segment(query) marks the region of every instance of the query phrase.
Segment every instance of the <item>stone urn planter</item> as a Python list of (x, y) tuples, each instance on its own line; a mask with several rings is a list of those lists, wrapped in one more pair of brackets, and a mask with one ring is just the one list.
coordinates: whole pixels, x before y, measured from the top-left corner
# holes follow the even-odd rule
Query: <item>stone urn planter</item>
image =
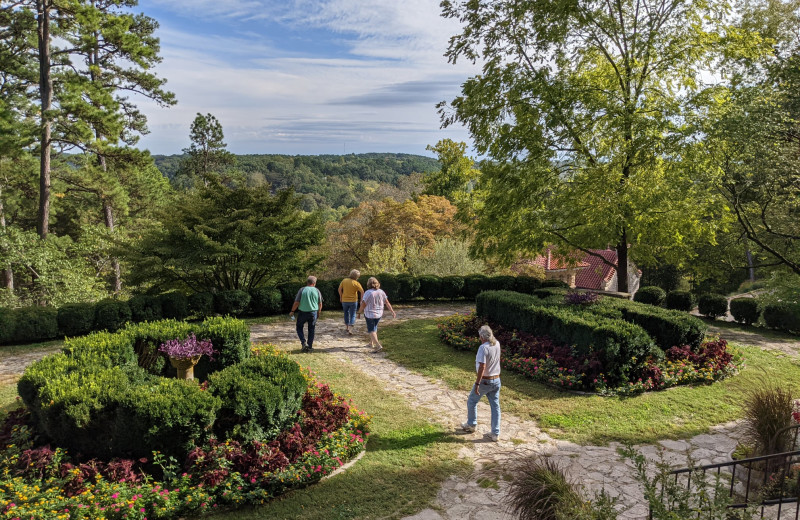
[(170, 357), (170, 361), (172, 365), (177, 371), (177, 378), (187, 380), (194, 380), (193, 371), (194, 367), (199, 361), (202, 355), (197, 355), (192, 357)]

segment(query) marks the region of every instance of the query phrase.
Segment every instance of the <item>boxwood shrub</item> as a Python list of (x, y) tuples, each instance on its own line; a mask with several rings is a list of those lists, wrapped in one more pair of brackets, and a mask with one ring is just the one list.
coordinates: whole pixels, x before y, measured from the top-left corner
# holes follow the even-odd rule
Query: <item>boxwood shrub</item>
[[(378, 276), (375, 276), (378, 280), (380, 284), (380, 288), (386, 293), (387, 297), (390, 301), (399, 301), (399, 284), (396, 275), (384, 273)], [(368, 290), (367, 286), (362, 284), (365, 290)]]
[(239, 290), (227, 290), (218, 292), (214, 296), (214, 306), (217, 313), (224, 315), (238, 316), (244, 313), (250, 302), (251, 297), (247, 292)]
[(549, 279), (541, 281), (541, 288), (559, 288), (568, 289), (569, 285), (561, 280)]
[(242, 362), (250, 357), (250, 329), (244, 321), (220, 317), (213, 317), (205, 320), (196, 332), (197, 338), (209, 339), (217, 352), (214, 356), (213, 361), (204, 356), (194, 369), (195, 378), (205, 379), (210, 372), (217, 371), (234, 364)]
[(93, 304), (89, 303), (73, 303), (64, 305), (58, 309), (57, 317), (60, 334), (67, 336), (78, 336), (87, 334), (93, 330), (95, 321), (95, 308)]
[(695, 297), (691, 292), (685, 291), (671, 291), (666, 295), (665, 302), (665, 307), (668, 309), (689, 312), (695, 307), (696, 303)]
[(760, 313), (758, 301), (754, 298), (735, 298), (730, 301), (730, 311), (735, 321), (747, 325), (751, 325), (757, 321), (758, 321)]
[(200, 292), (191, 294), (187, 298), (188, 309), (190, 314), (201, 318), (213, 315), (214, 311), (214, 294), (210, 292)]
[(452, 276), (446, 276), (441, 279), (441, 297), (449, 299), (456, 299), (462, 296), (462, 292), (465, 285), (464, 277)]
[(526, 294), (532, 294), (533, 292), (541, 287), (541, 283), (542, 281), (536, 278), (524, 276), (520, 276), (515, 278), (513, 289), (514, 291)]
[(221, 438), (231, 438), (239, 440), (257, 440), (272, 439), (295, 419), (306, 390), (307, 384), (297, 364), (287, 358), (278, 356), (257, 356), (209, 375), (210, 391), (221, 400), (221, 406), (213, 431)]
[(655, 286), (646, 286), (638, 289), (634, 296), (633, 300), (640, 303), (656, 306), (661, 306), (664, 302), (666, 298), (666, 293), (662, 288)]
[(294, 282), (286, 282), (278, 284), (276, 287), (281, 293), (282, 303), (282, 311), (287, 312), (290, 310), (294, 302), (297, 292), (307, 284), (303, 281), (296, 281)]
[(491, 289), (489, 282), (488, 284), (489, 279), (487, 276), (479, 274), (473, 274), (464, 277), (464, 286), (462, 290), (463, 296), (468, 299), (473, 299), (482, 291)]
[(341, 304), (338, 293), (339, 281), (332, 281), (318, 280), (316, 286), (323, 298), (323, 309), (330, 310), (341, 309)]
[(95, 330), (107, 330), (112, 332), (118, 330), (131, 320), (131, 311), (127, 302), (113, 299), (104, 299), (97, 303), (95, 307)]
[(765, 322), (768, 327), (775, 329), (792, 332), (800, 332), (800, 304), (784, 303), (764, 305), (763, 316)]
[(135, 295), (127, 301), (131, 311), (131, 317), (134, 322), (151, 321), (162, 319), (161, 299), (157, 296), (147, 295)]
[(58, 313), (56, 309), (48, 307), (28, 307), (15, 310), (15, 325), (13, 337), (15, 342), (20, 343), (26, 343), (57, 338), (59, 330), (57, 317)]
[(714, 319), (718, 317), (723, 316), (728, 312), (728, 301), (726, 296), (719, 294), (711, 293), (707, 293), (701, 295), (698, 299), (698, 310), (701, 315)]
[(421, 284), (419, 279), (410, 275), (405, 274), (397, 276), (398, 296), (397, 301), (407, 301), (418, 298)]
[(433, 275), (424, 275), (419, 277), (418, 278), (420, 287), (419, 288), (419, 295), (423, 297), (426, 300), (433, 300), (441, 297), (441, 278)]
[(11, 343), (14, 339), (14, 332), (16, 320), (16, 313), (11, 309), (0, 308), (0, 344)]
[(274, 288), (266, 287), (261, 287), (250, 290), (250, 301), (249, 310), (251, 314), (259, 316), (278, 314), (282, 312), (282, 296), (280, 291)]
[(704, 338), (707, 327), (702, 321), (683, 312), (664, 309), (650, 305), (614, 298), (603, 298), (601, 306), (595, 306), (588, 308), (595, 313), (598, 307), (609, 306), (622, 310), (622, 318), (638, 325), (645, 329), (656, 342), (659, 347), (666, 350), (674, 346), (681, 346), (688, 345), (694, 349), (699, 348)]
[(487, 281), (489, 285), (483, 290), (496, 290), (515, 291), (516, 278), (512, 276), (502, 275), (498, 275), (489, 277)]
[(176, 291), (161, 294), (159, 297), (161, 305), (163, 318), (167, 319), (184, 320), (189, 315), (188, 310), (188, 299), (184, 294)]

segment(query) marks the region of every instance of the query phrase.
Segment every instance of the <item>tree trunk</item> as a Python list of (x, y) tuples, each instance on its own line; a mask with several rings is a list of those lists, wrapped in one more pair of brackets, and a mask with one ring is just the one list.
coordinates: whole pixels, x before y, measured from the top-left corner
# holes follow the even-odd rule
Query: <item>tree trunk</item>
[[(9, 264), (3, 271), (3, 283), (4, 287), (12, 292), (14, 291), (14, 279), (13, 270)], [(0, 190), (0, 226), (5, 232), (6, 226), (6, 221), (4, 212), (4, 208), (1, 189)]]
[(748, 245), (746, 252), (746, 256), (748, 265), (748, 269), (749, 279), (751, 283), (755, 282), (755, 270), (753, 262), (753, 259), (751, 251)]
[[(121, 272), (119, 259), (115, 257), (111, 258), (114, 277), (114, 293), (115, 295), (119, 294), (122, 289), (121, 282)], [(107, 199), (103, 199), (103, 210), (105, 223), (108, 229), (113, 233), (114, 229), (114, 224), (113, 209), (110, 203)]]
[(628, 292), (628, 255), (627, 230), (623, 228), (621, 239), (616, 247), (617, 255), (617, 291), (622, 292)]
[(52, 80), (50, 66), (50, 20), (52, 5), (49, 0), (36, 0), (40, 74), (39, 79), (41, 110), (41, 125), (39, 203), (37, 226), (37, 231), (42, 239), (46, 238), (49, 230), (50, 192), (51, 181), (50, 177), (51, 161), (51, 124), (49, 112), (52, 108)]

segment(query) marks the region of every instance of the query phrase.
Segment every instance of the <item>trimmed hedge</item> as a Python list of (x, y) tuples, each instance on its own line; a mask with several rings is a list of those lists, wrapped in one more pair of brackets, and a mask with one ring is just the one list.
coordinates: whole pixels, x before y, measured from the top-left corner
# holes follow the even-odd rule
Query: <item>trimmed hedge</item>
[(396, 278), (397, 288), (397, 301), (408, 301), (417, 298), (419, 295), (421, 283), (419, 279), (410, 275), (400, 275)]
[(20, 343), (27, 343), (44, 340), (57, 338), (59, 333), (58, 320), (58, 310), (48, 307), (28, 307), (15, 310), (13, 341)]
[(187, 318), (189, 314), (188, 309), (188, 300), (186, 296), (179, 292), (176, 291), (162, 294), (159, 297), (162, 309), (162, 314), (163, 318), (168, 319), (183, 320)]
[(239, 290), (229, 290), (217, 292), (214, 296), (214, 307), (216, 312), (222, 315), (229, 315), (236, 316), (244, 313), (250, 303), (251, 297), (247, 292)]
[(726, 296), (720, 294), (710, 293), (702, 294), (698, 299), (698, 310), (701, 315), (714, 319), (718, 317), (723, 316), (728, 312), (728, 301)]
[(691, 292), (685, 291), (671, 291), (667, 293), (665, 300), (665, 307), (668, 309), (689, 312), (695, 307), (696, 303), (695, 297)]
[(768, 304), (764, 306), (763, 313), (764, 320), (767, 326), (771, 328), (791, 332), (800, 332), (800, 304), (784, 303)]
[(662, 288), (655, 286), (649, 286), (645, 287), (641, 287), (634, 295), (633, 300), (640, 303), (656, 306), (661, 306), (664, 302), (666, 298), (666, 293)]
[(200, 292), (198, 293), (194, 293), (188, 296), (187, 301), (189, 313), (193, 315), (201, 318), (213, 315), (214, 311), (214, 294), (210, 292)]
[(281, 313), (282, 307), (282, 296), (280, 291), (274, 288), (265, 287), (261, 287), (250, 290), (250, 299), (249, 312), (254, 315), (269, 315)]
[(211, 431), (223, 402), (211, 392), (203, 391), (198, 383), (158, 377), (175, 372), (156, 349), (161, 342), (194, 333), (200, 338), (209, 338), (218, 352), (215, 367), (224, 368), (247, 361), (250, 352), (249, 333), (246, 323), (230, 318), (213, 318), (198, 325), (169, 320), (131, 325), (116, 333), (102, 332), (66, 340), (62, 353), (49, 356), (29, 366), (18, 383), (18, 391), (39, 429), (61, 447), (92, 457), (149, 457), (154, 449), (167, 455), (184, 456), (192, 445), (202, 441)]
[(441, 296), (441, 277), (430, 275), (419, 276), (418, 279), (420, 285), (418, 294), (427, 300), (435, 300)]
[(58, 309), (57, 317), (60, 333), (66, 336), (79, 336), (87, 334), (93, 330), (95, 321), (95, 308), (93, 304), (87, 303), (75, 303), (64, 305)]
[(760, 313), (759, 304), (755, 298), (737, 298), (730, 300), (730, 312), (736, 322), (747, 325), (751, 325), (758, 321)]
[(135, 295), (128, 300), (128, 304), (130, 308), (133, 322), (152, 321), (162, 319), (162, 312), (161, 301), (158, 296), (144, 295)]
[(573, 345), (580, 355), (588, 356), (592, 351), (598, 354), (603, 365), (604, 374), (611, 385), (617, 386), (628, 382), (631, 374), (639, 372), (648, 358), (661, 358), (663, 353), (643, 328), (632, 323), (573, 310), (569, 308), (543, 304), (539, 298), (509, 291), (484, 291), (477, 296), (476, 303), (478, 315), (506, 327), (549, 337), (558, 342)]
[(95, 330), (107, 330), (113, 332), (119, 329), (129, 322), (132, 317), (131, 310), (127, 302), (113, 299), (104, 299), (97, 303), (95, 307)]
[(644, 328), (661, 349), (666, 350), (674, 346), (681, 346), (688, 345), (694, 350), (699, 348), (704, 338), (707, 327), (702, 321), (683, 312), (664, 309), (650, 305), (613, 298), (604, 298), (599, 305), (589, 307), (589, 311), (596, 312), (603, 307), (612, 307), (622, 310), (622, 319), (636, 324)]
[(8, 309), (2, 308), (0, 311), (0, 343), (9, 343), (13, 341), (14, 337), (14, 332), (16, 321), (16, 314), (13, 309)]
[(465, 281), (463, 277), (453, 276), (448, 276), (441, 279), (441, 297), (449, 299), (455, 299), (460, 297), (465, 285)]

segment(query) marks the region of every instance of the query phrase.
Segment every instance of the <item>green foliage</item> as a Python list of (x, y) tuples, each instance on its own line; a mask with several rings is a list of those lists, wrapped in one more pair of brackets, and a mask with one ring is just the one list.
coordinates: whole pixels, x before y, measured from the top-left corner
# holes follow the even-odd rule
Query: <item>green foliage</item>
[(489, 290), (493, 289), (489, 283), (489, 279), (485, 275), (479, 274), (472, 274), (464, 277), (464, 284), (463, 293), (466, 298), (473, 299), (483, 290)]
[(250, 303), (250, 313), (257, 316), (271, 315), (280, 313), (282, 310), (282, 296), (280, 291), (274, 288), (262, 287), (251, 289), (250, 294), (251, 298)]
[(558, 288), (567, 289), (570, 287), (566, 283), (560, 280), (552, 279), (546, 279), (541, 282), (541, 288)]
[(516, 282), (515, 277), (511, 276), (503, 275), (498, 276), (493, 276), (488, 279), (488, 284), (491, 290), (500, 290), (511, 291), (515, 290)]
[[(380, 289), (385, 292), (389, 301), (397, 301), (399, 298), (399, 284), (396, 275), (385, 273), (376, 276), (380, 284)], [(362, 284), (366, 291), (368, 290), (367, 286)]]
[(441, 286), (441, 297), (445, 298), (454, 299), (460, 297), (465, 285), (464, 278), (456, 276), (446, 276), (441, 279), (440, 288)]
[(634, 295), (633, 301), (656, 306), (661, 306), (664, 302), (666, 298), (666, 293), (664, 289), (656, 286), (646, 286), (640, 288)]
[(227, 151), (222, 126), (214, 115), (209, 113), (205, 115), (198, 113), (190, 126), (190, 136), (191, 144), (189, 148), (182, 150), (186, 156), (180, 165), (180, 173), (176, 180), (177, 184), (189, 186), (206, 184), (211, 181), (221, 181), (224, 177), (224, 172), (235, 164), (236, 158), (233, 154)]
[(482, 272), (487, 268), (482, 260), (472, 258), (469, 249), (469, 243), (463, 239), (444, 237), (436, 240), (430, 248), (409, 247), (406, 252), (406, 264), (408, 272), (417, 275), (427, 274), (439, 276), (446, 276), (451, 275), (464, 276)]
[(335, 280), (326, 281), (318, 280), (316, 286), (322, 295), (323, 301), (323, 309), (341, 309), (338, 293), (338, 287), (340, 282)]
[(428, 300), (433, 300), (441, 297), (441, 277), (430, 275), (424, 275), (417, 277), (419, 282), (419, 295)]
[(58, 336), (59, 331), (58, 322), (58, 312), (56, 309), (47, 307), (28, 307), (15, 310), (15, 325), (13, 337), (15, 343), (26, 343), (38, 341), (45, 339), (52, 339)]
[(66, 336), (78, 336), (87, 334), (93, 330), (95, 321), (95, 309), (93, 304), (89, 303), (77, 303), (62, 305), (58, 310), (57, 319), (60, 333)]
[(210, 340), (216, 352), (213, 362), (204, 356), (194, 370), (195, 377), (204, 380), (209, 372), (217, 371), (234, 364), (242, 362), (250, 357), (250, 329), (244, 321), (220, 317), (213, 317), (205, 320), (196, 333), (196, 337)]
[(200, 292), (198, 293), (193, 293), (188, 296), (187, 301), (189, 313), (198, 317), (204, 317), (211, 316), (214, 311), (214, 294), (210, 292)]
[(589, 309), (593, 312), (601, 312), (603, 307), (609, 307), (620, 310), (622, 319), (638, 325), (645, 329), (661, 348), (665, 350), (673, 346), (679, 346), (688, 345), (694, 349), (700, 347), (706, 332), (706, 326), (701, 320), (682, 312), (663, 309), (626, 300), (611, 298), (604, 298), (599, 306), (594, 306)]
[(681, 271), (675, 265), (669, 264), (664, 264), (648, 268), (643, 270), (642, 277), (640, 281), (640, 286), (658, 286), (666, 292), (674, 291), (679, 289), (682, 281)]
[(181, 196), (177, 203), (161, 216), (162, 226), (147, 233), (128, 253), (135, 268), (132, 278), (133, 283), (149, 281), (153, 283), (183, 287), (199, 292), (210, 290), (245, 290), (282, 281), (293, 275), (302, 276), (320, 260), (308, 254), (308, 249), (322, 240), (322, 229), (319, 216), (304, 214), (299, 208), (299, 199), (291, 190), (272, 193), (269, 187), (232, 189), (217, 183), (211, 184)]
[(229, 290), (217, 292), (214, 296), (214, 308), (217, 313), (224, 315), (230, 315), (237, 316), (243, 314), (250, 304), (251, 298), (250, 294), (241, 290)]
[(582, 500), (575, 484), (568, 479), (564, 470), (555, 459), (537, 454), (537, 455), (523, 457), (514, 463), (511, 469), (511, 481), (509, 485), (509, 506), (511, 511), (521, 519), (562, 520), (581, 504)]
[(269, 441), (276, 437), (279, 432), (296, 419), (307, 384), (296, 363), (282, 356), (257, 356), (210, 375), (210, 392), (219, 398), (222, 404), (215, 426), (215, 433), (221, 438), (233, 438), (241, 440)]
[(136, 322), (158, 320), (162, 318), (162, 311), (161, 300), (158, 296), (146, 295), (135, 295), (128, 300), (128, 304), (130, 308), (132, 320)]
[(526, 294), (532, 294), (534, 290), (539, 289), (542, 285), (542, 280), (533, 277), (525, 276), (519, 276), (514, 279), (513, 289), (514, 291)]
[(397, 286), (397, 297), (398, 301), (408, 301), (414, 299), (419, 295), (421, 284), (419, 278), (409, 275), (399, 275), (396, 280)]
[[(279, 283), (275, 288), (281, 292), (282, 310), (287, 312), (291, 309), (298, 290), (306, 285), (304, 281), (298, 281), (294, 282), (287, 282)], [(363, 286), (366, 280), (362, 281), (362, 286)]]
[[(16, 314), (12, 309), (0, 308), (0, 344), (13, 342), (16, 319)], [(92, 315), (92, 322), (93, 320), (93, 313)]]
[(188, 315), (188, 299), (183, 293), (176, 291), (160, 294), (159, 298), (161, 305), (162, 316), (166, 319), (184, 320)]
[(597, 353), (603, 365), (603, 369), (610, 386), (618, 386), (629, 381), (630, 374), (639, 372), (649, 357), (659, 358), (664, 355), (645, 330), (640, 326), (618, 319), (609, 318), (563, 306), (549, 305), (537, 297), (504, 291), (483, 291), (475, 300), (478, 315), (509, 328), (551, 337), (554, 341), (574, 346), (580, 355), (587, 356), (592, 352)]
[(667, 295), (665, 301), (665, 308), (673, 310), (685, 311), (687, 312), (692, 310), (696, 303), (695, 297), (691, 292), (685, 291), (670, 291)]
[(765, 378), (759, 387), (750, 391), (743, 402), (745, 412), (744, 425), (745, 443), (754, 448), (754, 456), (767, 455), (789, 451), (792, 445), (792, 435), (787, 431), (781, 436), (776, 436), (779, 430), (787, 428), (793, 424), (792, 413), (794, 409), (794, 401), (791, 391), (774, 382), (770, 382)]
[(763, 319), (767, 326), (771, 328), (791, 332), (800, 332), (800, 304), (792, 303), (771, 303), (764, 305), (763, 311)]
[(751, 325), (758, 321), (760, 314), (759, 303), (757, 299), (753, 298), (736, 298), (729, 300), (730, 312), (735, 321), (747, 325)]
[(95, 306), (95, 330), (106, 330), (113, 332), (119, 329), (128, 323), (132, 319), (131, 310), (127, 302), (108, 298), (100, 301)]
[(698, 300), (698, 310), (701, 315), (714, 319), (718, 317), (723, 316), (728, 312), (728, 300), (724, 295), (711, 293), (701, 294)]

